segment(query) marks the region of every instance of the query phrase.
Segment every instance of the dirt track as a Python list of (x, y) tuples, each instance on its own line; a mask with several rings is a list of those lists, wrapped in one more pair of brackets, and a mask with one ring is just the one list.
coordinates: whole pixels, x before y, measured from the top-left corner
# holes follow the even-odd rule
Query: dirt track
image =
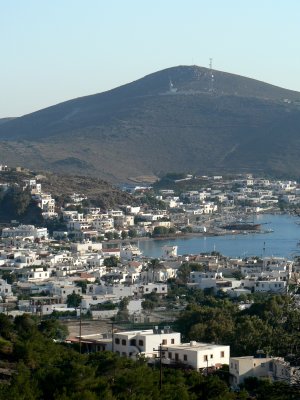
[[(102, 320), (101, 321), (97, 320), (82, 320), (81, 329), (81, 335), (97, 334), (102, 333), (106, 333), (111, 332), (111, 326), (108, 321)], [(67, 337), (72, 337), (79, 336), (79, 324), (80, 326), (79, 319), (78, 320), (74, 320), (62, 321), (62, 324), (68, 327), (69, 332), (69, 336)]]

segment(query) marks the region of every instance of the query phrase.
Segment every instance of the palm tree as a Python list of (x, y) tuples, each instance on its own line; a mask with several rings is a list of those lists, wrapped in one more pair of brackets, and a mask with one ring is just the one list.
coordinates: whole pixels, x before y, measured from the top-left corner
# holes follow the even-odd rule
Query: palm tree
[(151, 259), (149, 263), (148, 264), (148, 268), (152, 269), (152, 281), (154, 282), (155, 278), (154, 280), (155, 274), (155, 270), (158, 270), (160, 266), (160, 262), (159, 259), (155, 258), (156, 259)]

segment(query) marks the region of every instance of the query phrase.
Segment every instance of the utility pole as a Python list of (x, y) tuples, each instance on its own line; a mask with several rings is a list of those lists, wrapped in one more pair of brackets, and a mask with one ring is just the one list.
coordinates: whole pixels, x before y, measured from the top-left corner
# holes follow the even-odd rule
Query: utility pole
[(112, 351), (114, 354), (114, 331), (115, 321), (113, 321), (111, 322), (112, 332)]
[(206, 375), (207, 377), (209, 373), (208, 368), (209, 368), (208, 365), (208, 355), (207, 358), (207, 370)]
[(162, 388), (162, 347), (161, 343), (159, 347), (160, 359), (160, 391)]
[(43, 305), (43, 301), (41, 300), (39, 301), (40, 307), (40, 322), (42, 322), (43, 315), (43, 311), (42, 307)]
[(79, 324), (79, 349), (81, 355), (82, 352), (82, 343), (81, 339), (82, 331), (82, 306), (80, 305)]
[(111, 325), (112, 339), (112, 352), (114, 352), (114, 335), (115, 325), (117, 324), (128, 323), (128, 321), (124, 321), (120, 320), (122, 321), (116, 321), (108, 322), (106, 323)]
[(162, 344), (159, 344), (158, 349), (153, 348), (153, 351), (157, 351), (159, 353), (159, 357), (160, 373), (160, 380), (159, 385), (160, 391), (162, 388), (162, 380), (163, 376), (162, 371), (163, 373), (162, 368), (162, 355), (163, 351), (168, 351), (168, 348), (164, 348), (164, 350), (162, 350)]

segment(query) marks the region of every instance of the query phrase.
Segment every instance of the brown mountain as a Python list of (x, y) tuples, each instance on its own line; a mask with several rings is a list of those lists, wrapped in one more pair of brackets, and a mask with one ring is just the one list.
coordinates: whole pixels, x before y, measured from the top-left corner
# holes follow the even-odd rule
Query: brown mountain
[(193, 66), (179, 66), (154, 73), (134, 82), (109, 91), (68, 101), (15, 119), (7, 120), (0, 125), (0, 160), (10, 165), (23, 165), (31, 168), (93, 175), (113, 181), (122, 181), (132, 177), (158, 175), (170, 172), (219, 173), (237, 171), (248, 171), (300, 177), (300, 93), (284, 89), (251, 79), (215, 70), (213, 83), (209, 69)]

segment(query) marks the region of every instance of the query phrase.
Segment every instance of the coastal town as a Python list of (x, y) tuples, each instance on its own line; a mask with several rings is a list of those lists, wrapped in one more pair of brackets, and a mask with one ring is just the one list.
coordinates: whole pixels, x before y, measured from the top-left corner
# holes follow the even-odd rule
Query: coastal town
[[(161, 257), (154, 259), (143, 254), (139, 247), (139, 241), (148, 241), (171, 237), (211, 236), (268, 232), (263, 226), (252, 222), (253, 215), (268, 213), (296, 212), (300, 201), (300, 185), (295, 181), (278, 180), (255, 177), (249, 174), (228, 177), (212, 176), (169, 178), (167, 189), (145, 185), (124, 185), (123, 189), (130, 193), (133, 200), (131, 204), (121, 204), (113, 210), (90, 205), (85, 193), (73, 193), (60, 207), (50, 192), (45, 193), (38, 174), (33, 178), (23, 180), (22, 185), (5, 181), (5, 173), (11, 170), (8, 166), (0, 165), (0, 184), (2, 200), (13, 187), (30, 195), (30, 200), (40, 211), (42, 222), (37, 225), (21, 223), (17, 220), (2, 223), (0, 247), (0, 311), (14, 317), (27, 314), (41, 318), (62, 318), (74, 325), (65, 342), (80, 345), (80, 351), (92, 352), (106, 350), (134, 359), (142, 355), (149, 359), (150, 364), (160, 359), (164, 365), (180, 364), (207, 373), (228, 364), (232, 380), (232, 386), (237, 387), (247, 376), (264, 377), (291, 382), (299, 376), (300, 370), (282, 357), (273, 357), (263, 352), (230, 358), (230, 346), (225, 343), (182, 342), (181, 333), (173, 330), (172, 326), (189, 304), (185, 294), (201, 292), (216, 296), (225, 296), (242, 310), (252, 307), (254, 295), (293, 295), (299, 302), (297, 293), (300, 275), (300, 261), (298, 257), (291, 259), (253, 255), (248, 257), (230, 258), (219, 253), (179, 254), (177, 245), (164, 245), (161, 249)], [(93, 331), (93, 323), (100, 323), (101, 329)], [(146, 193), (148, 201), (139, 201)], [(184, 294), (175, 292), (179, 285)], [(191, 183), (194, 190), (187, 190)]]
[(1, 1), (0, 191), (0, 400), (300, 400), (300, 83), (299, 76), (300, 59), (296, 39), (300, 33), (300, 2), (242, 1), (211, 2), (203, 1), (46, 1)]

